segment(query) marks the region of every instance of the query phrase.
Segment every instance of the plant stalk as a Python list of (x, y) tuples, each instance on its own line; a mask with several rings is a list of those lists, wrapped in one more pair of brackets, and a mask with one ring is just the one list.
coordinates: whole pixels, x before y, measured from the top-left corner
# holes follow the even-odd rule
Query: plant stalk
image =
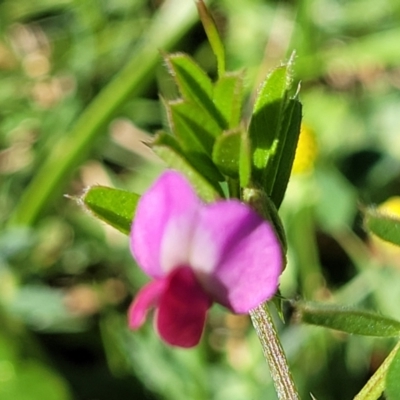
[(279, 400), (299, 400), (300, 398), (296, 388), (288, 365), (287, 360), (280, 341), (267, 304), (263, 304), (250, 311), (250, 315), (254, 326), (262, 346), (264, 355), (267, 361), (278, 397)]
[[(289, 369), (288, 363), (274, 324), (267, 304), (265, 303), (250, 311), (250, 315), (263, 349), (264, 357), (266, 358), (279, 400), (299, 400), (300, 398)], [(244, 188), (241, 199), (266, 220), (274, 222), (274, 226), (281, 242), (283, 254), (285, 252), (286, 246), (286, 241), (282, 225), (273, 204), (267, 196), (264, 191), (253, 188)], [(275, 214), (273, 219), (271, 213)]]

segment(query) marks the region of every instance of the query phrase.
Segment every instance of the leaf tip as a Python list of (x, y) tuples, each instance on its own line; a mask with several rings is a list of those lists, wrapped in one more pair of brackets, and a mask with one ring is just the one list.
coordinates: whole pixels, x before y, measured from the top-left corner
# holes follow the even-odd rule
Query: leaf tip
[(81, 194), (80, 195), (76, 195), (64, 194), (63, 197), (69, 200), (71, 200), (75, 202), (80, 206), (86, 209), (87, 209), (84, 199), (91, 187), (90, 186), (85, 188), (84, 188)]

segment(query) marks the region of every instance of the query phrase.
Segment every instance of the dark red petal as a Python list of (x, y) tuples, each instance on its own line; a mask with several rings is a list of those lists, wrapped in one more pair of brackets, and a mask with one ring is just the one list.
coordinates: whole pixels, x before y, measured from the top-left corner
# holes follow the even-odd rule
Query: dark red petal
[(142, 288), (137, 295), (131, 305), (128, 312), (128, 317), (129, 327), (132, 329), (136, 329), (140, 327), (144, 322), (149, 308), (156, 306), (163, 291), (167, 282), (165, 278), (160, 280), (156, 280), (149, 283)]
[(167, 284), (160, 298), (156, 323), (158, 331), (161, 337), (169, 344), (186, 348), (195, 346), (200, 340), (204, 327), (207, 311), (211, 304), (211, 300), (199, 284), (191, 268), (187, 267), (182, 267), (172, 270), (167, 279)]

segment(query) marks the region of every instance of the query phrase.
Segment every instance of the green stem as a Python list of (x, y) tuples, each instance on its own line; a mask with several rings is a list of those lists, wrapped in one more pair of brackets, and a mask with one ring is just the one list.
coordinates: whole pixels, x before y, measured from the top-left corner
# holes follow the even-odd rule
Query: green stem
[(229, 191), (229, 198), (240, 198), (240, 189), (238, 184), (238, 180), (231, 178), (228, 177), (227, 180)]
[[(254, 326), (262, 346), (264, 355), (267, 361), (279, 400), (296, 400), (300, 399), (288, 366), (287, 360), (270, 313), (268, 306), (265, 303), (250, 311), (250, 315)], [(282, 249), (286, 249), (286, 242), (282, 226), (277, 212), (265, 193), (261, 190), (250, 188), (244, 188), (242, 195), (242, 200), (265, 219), (271, 222), (271, 213), (275, 214), (275, 228), (281, 241)]]
[(385, 388), (385, 381), (387, 372), (390, 365), (393, 359), (400, 347), (400, 342), (398, 342), (385, 360), (363, 388), (354, 398), (354, 400), (378, 400), (382, 394)]
[(60, 140), (46, 160), (45, 160), (25, 191), (10, 220), (10, 224), (27, 225), (33, 224), (52, 197), (65, 183), (67, 177), (80, 162), (89, 151), (97, 137), (104, 132), (104, 128), (127, 98), (137, 95), (143, 91), (159, 61), (159, 49), (170, 49), (196, 21), (196, 9), (192, 2), (184, 0), (170, 0), (165, 2), (144, 35), (131, 60), (101, 92), (84, 111), (76, 122), (69, 134)]
[(288, 366), (287, 360), (281, 344), (267, 304), (259, 306), (250, 312), (250, 316), (262, 346), (264, 355), (269, 365), (271, 374), (279, 400), (299, 400), (300, 398), (296, 388)]

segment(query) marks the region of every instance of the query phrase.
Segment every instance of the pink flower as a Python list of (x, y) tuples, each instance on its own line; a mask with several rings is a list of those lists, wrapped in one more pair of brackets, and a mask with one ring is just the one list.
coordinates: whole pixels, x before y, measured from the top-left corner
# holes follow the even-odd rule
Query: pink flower
[(273, 296), (277, 289), (283, 262), (282, 252), (279, 241), (271, 225), (246, 205), (237, 200), (223, 200), (208, 204), (203, 203), (183, 176), (173, 170), (164, 173), (142, 197), (138, 205), (130, 236), (131, 250), (140, 267), (153, 280), (141, 289), (129, 310), (129, 325), (134, 330), (144, 323), (148, 308), (157, 307), (155, 319), (157, 329), (163, 340), (172, 345), (183, 347), (194, 347), (200, 340), (205, 322), (207, 311), (214, 301), (221, 304), (236, 313), (246, 313)]

